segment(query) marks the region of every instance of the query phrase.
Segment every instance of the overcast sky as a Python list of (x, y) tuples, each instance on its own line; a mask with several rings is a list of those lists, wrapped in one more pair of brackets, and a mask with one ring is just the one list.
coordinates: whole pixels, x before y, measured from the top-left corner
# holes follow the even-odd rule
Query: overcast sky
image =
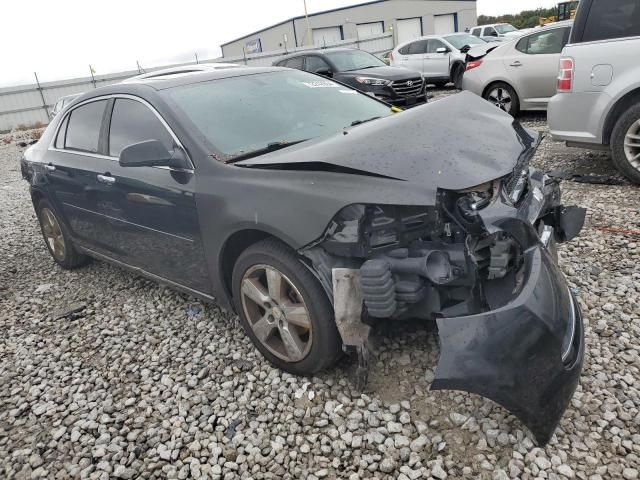
[[(41, 82), (89, 75), (89, 64), (93, 65), (98, 74), (136, 68), (136, 59), (143, 67), (191, 61), (196, 52), (201, 59), (220, 57), (220, 44), (269, 25), (304, 13), (303, 0), (181, 0), (177, 1), (155, 0), (103, 0), (99, 2), (88, 0), (8, 0), (2, 2), (0, 21), (0, 86), (34, 82), (33, 71), (37, 72)], [(497, 15), (556, 5), (558, 0), (477, 0), (478, 14)], [(343, 6), (363, 3), (363, 0), (306, 0), (310, 13)]]

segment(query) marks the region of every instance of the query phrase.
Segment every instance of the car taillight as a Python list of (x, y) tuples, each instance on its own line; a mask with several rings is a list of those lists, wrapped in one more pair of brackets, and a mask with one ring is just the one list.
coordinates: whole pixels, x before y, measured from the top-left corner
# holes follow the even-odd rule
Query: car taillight
[(559, 73), (557, 85), (557, 93), (564, 93), (572, 91), (572, 87), (574, 71), (574, 62), (572, 58), (561, 58), (560, 61)]
[(482, 60), (476, 60), (474, 61), (470, 61), (466, 63), (465, 67), (465, 71), (468, 71), (478, 67), (483, 63)]

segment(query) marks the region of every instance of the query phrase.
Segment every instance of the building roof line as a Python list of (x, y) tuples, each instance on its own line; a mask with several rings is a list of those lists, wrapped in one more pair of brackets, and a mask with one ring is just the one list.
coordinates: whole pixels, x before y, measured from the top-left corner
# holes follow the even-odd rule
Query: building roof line
[[(294, 22), (305, 18), (304, 14), (299, 16), (296, 16), (272, 25), (242, 36), (230, 41), (220, 45), (222, 47), (238, 41), (252, 36), (270, 29), (290, 22)], [(315, 16), (358, 7), (389, 1), (390, 0), (370, 0), (370, 1), (353, 5), (331, 9), (313, 13), (308, 14), (308, 17), (312, 17)], [(471, 1), (477, 1), (475, 0), (468, 0)]]

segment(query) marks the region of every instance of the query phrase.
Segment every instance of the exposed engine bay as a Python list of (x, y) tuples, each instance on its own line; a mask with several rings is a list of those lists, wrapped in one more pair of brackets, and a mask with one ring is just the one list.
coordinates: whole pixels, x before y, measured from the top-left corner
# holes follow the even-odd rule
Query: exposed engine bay
[[(444, 353), (447, 330), (456, 320), (475, 319), (492, 322), (490, 328), (505, 329), (495, 322), (499, 312), (507, 311), (506, 319), (523, 315), (522, 304), (533, 304), (551, 291), (562, 289), (559, 300), (549, 299), (573, 314), (558, 320), (554, 334), (559, 343), (556, 368), (576, 363), (579, 349), (576, 345), (576, 324), (579, 320), (563, 278), (556, 280), (556, 243), (570, 240), (578, 234), (584, 222), (585, 210), (574, 207), (562, 207), (559, 182), (529, 167), (524, 158), (512, 174), (500, 179), (460, 191), (439, 190), (435, 206), (352, 205), (341, 210), (332, 221), (322, 238), (301, 252), (310, 262), (310, 266), (334, 301), (336, 321), (345, 345), (356, 348), (359, 357), (358, 385), (362, 387), (366, 381), (369, 328), (361, 327), (386, 319), (420, 318), (438, 321), (443, 352), (433, 388), (455, 388), (481, 394), (509, 408), (529, 426), (541, 444), (548, 441), (566, 405), (552, 403), (554, 410), (538, 425), (539, 417), (520, 405), (527, 402), (525, 391), (521, 400), (512, 401), (518, 394), (511, 385), (505, 395), (476, 383), (472, 373), (467, 379), (459, 360), (470, 351), (456, 344)], [(476, 341), (479, 322), (470, 321), (467, 343)], [(504, 376), (499, 370), (504, 368), (516, 375), (513, 365), (503, 365), (502, 358), (496, 367), (496, 377)], [(446, 356), (451, 360), (451, 367), (441, 367)], [(552, 273), (537, 270), (540, 264)], [(532, 289), (542, 289), (542, 293), (532, 293)], [(485, 347), (481, 347), (480, 355), (486, 354)]]

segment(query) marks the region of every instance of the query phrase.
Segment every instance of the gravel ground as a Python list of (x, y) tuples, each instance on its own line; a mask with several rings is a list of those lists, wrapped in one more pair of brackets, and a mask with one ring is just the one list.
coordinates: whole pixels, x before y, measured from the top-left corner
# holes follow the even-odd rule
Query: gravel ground
[[(310, 378), (297, 378), (272, 368), (247, 341), (235, 316), (98, 261), (72, 273), (56, 267), (45, 249), (19, 168), (19, 138), (0, 137), (0, 227), (2, 242), (0, 263), (0, 478), (225, 478), (400, 478), (458, 478), (637, 479), (640, 461), (640, 190), (632, 185), (602, 186), (563, 182), (565, 203), (588, 207), (587, 225), (579, 239), (560, 248), (561, 265), (585, 313), (587, 357), (580, 385), (550, 445), (536, 449), (531, 436), (515, 418), (490, 401), (471, 394), (428, 391), (438, 356), (437, 339), (430, 326), (416, 321), (390, 325), (376, 334), (369, 392), (360, 395), (351, 387), (353, 360), (345, 359), (335, 370)], [(606, 155), (567, 148), (546, 138), (534, 162), (540, 168), (604, 175), (616, 175)], [(546, 131), (544, 114), (526, 114), (521, 120), (530, 127)], [(437, 98), (453, 92), (438, 91)]]

